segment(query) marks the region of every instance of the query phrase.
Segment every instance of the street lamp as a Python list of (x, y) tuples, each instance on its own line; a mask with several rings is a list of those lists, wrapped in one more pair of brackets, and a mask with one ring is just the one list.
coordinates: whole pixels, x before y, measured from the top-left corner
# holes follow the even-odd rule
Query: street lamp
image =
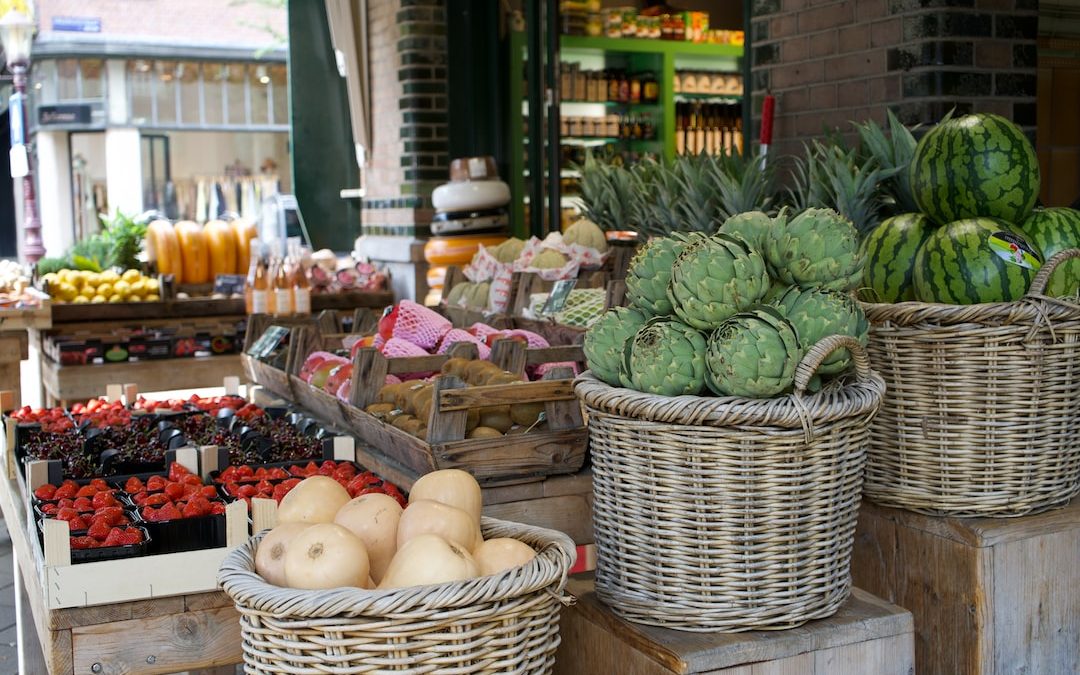
[(31, 156), (27, 149), (28, 122), (25, 102), (29, 65), (35, 25), (32, 19), (20, 10), (10, 10), (0, 20), (0, 39), (4, 49), (7, 64), (13, 75), (13, 92), (9, 109), (12, 140), (11, 168), (13, 177), (21, 176), (23, 181), (24, 223), (24, 256), (31, 264), (44, 256), (45, 252), (41, 236), (41, 226), (37, 211)]

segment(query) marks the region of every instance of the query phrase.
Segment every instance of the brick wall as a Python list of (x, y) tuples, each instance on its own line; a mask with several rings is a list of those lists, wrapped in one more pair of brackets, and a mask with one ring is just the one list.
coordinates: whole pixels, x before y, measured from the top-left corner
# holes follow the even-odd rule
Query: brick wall
[(761, 101), (768, 90), (777, 98), (773, 149), (780, 153), (796, 153), (805, 139), (822, 135), (825, 129), (850, 130), (850, 121), (872, 119), (884, 122), (886, 109), (891, 107), (905, 124), (934, 123), (954, 106), (959, 114), (974, 111), (999, 113), (1033, 132), (1035, 126), (1037, 2), (1033, 0), (850, 0), (823, 2), (808, 0), (754, 0), (751, 28), (752, 80), (755, 140), (760, 120)]
[(366, 180), (367, 195), (362, 212), (363, 233), (371, 235), (404, 235), (425, 234), (431, 219), (430, 196), (434, 187), (448, 180), (446, 25), (444, 0), (370, 0), (369, 5), (369, 53), (372, 88), (373, 145)]

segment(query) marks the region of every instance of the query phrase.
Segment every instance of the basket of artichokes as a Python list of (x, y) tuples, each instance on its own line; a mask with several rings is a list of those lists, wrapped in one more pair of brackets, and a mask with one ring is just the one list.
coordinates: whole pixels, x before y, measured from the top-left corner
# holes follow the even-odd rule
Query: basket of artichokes
[(751, 213), (734, 216), (714, 235), (685, 235), (650, 240), (633, 259), (626, 279), (628, 306), (609, 310), (586, 333), (584, 348), (590, 369), (575, 384), (588, 413), (593, 466), (597, 593), (616, 611), (632, 621), (691, 631), (782, 629), (834, 614), (850, 593), (849, 567), (870, 423), (881, 403), (885, 387), (866, 357), (867, 320), (850, 293), (860, 278), (862, 262), (853, 225), (833, 211), (815, 208), (793, 217)]

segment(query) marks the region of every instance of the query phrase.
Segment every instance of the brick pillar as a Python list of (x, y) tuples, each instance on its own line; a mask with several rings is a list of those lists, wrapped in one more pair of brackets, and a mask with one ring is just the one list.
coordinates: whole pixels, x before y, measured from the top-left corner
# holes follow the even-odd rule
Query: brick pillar
[(821, 135), (826, 128), (850, 133), (850, 121), (872, 119), (884, 122), (886, 108), (891, 108), (905, 124), (934, 124), (952, 107), (958, 115), (974, 111), (1000, 113), (1033, 133), (1035, 127), (1037, 4), (1034, 0), (846, 0), (827, 2), (804, 0), (754, 0), (751, 25), (752, 51), (752, 81), (755, 136), (760, 120), (761, 100), (768, 90), (778, 98), (773, 144), (779, 153), (798, 153), (804, 140)]
[(446, 21), (444, 0), (369, 0), (369, 58), (372, 87), (372, 116), (373, 138), (362, 211), (362, 239), (358, 242), (359, 250), (390, 267), (396, 296), (422, 299), (426, 292), (425, 269), (417, 237), (427, 236), (433, 212), (429, 198), (434, 187), (448, 180), (447, 127)]

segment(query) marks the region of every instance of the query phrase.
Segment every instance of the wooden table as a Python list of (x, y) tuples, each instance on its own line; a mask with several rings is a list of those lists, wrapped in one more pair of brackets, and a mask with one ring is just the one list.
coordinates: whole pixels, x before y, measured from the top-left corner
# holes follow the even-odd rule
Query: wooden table
[(10, 390), (12, 398), (3, 402), (13, 408), (21, 406), (21, 362), (29, 357), (29, 344), (28, 331), (46, 329), (52, 326), (50, 302), (43, 297), (41, 306), (36, 308), (0, 309), (0, 389)]
[(1037, 515), (1014, 518), (960, 519), (928, 516), (862, 501), (851, 569), (855, 584), (910, 610), (916, 619), (916, 672), (927, 675), (1041, 673), (1080, 673), (1080, 498), (1068, 506)]
[(74, 608), (47, 609), (41, 573), (44, 562), (36, 534), (31, 532), (26, 500), (21, 491), (18, 478), (12, 479), (4, 472), (0, 482), (0, 506), (10, 534), (15, 568), (20, 673), (78, 674), (143, 673), (148, 674), (203, 670), (207, 673), (234, 673), (234, 665), (242, 661), (238, 615), (230, 599), (224, 593), (217, 591)]
[(620, 675), (910, 675), (913, 671), (913, 629), (911, 613), (857, 589), (835, 615), (790, 630), (734, 633), (690, 633), (631, 623), (619, 617), (595, 595), (592, 575), (576, 575), (569, 580), (567, 590), (578, 602), (562, 610), (560, 629), (562, 641), (556, 656), (555, 675), (601, 674)]

